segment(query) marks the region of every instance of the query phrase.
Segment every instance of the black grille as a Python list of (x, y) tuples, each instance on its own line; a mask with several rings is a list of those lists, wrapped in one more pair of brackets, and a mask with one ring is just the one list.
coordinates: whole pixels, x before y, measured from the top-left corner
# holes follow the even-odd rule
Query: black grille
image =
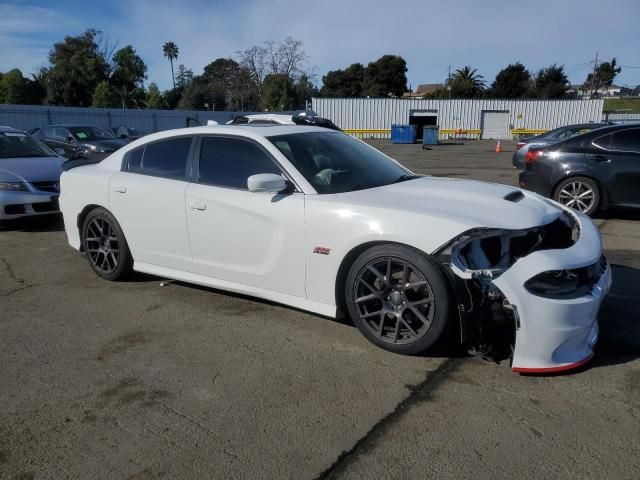
[(24, 214), (25, 212), (25, 205), (21, 204), (11, 204), (13, 205), (8, 205), (4, 206), (5, 214), (9, 215)]
[(58, 198), (57, 198), (49, 202), (45, 202), (33, 203), (32, 207), (34, 211), (39, 213), (50, 212), (54, 212), (59, 210)]
[(41, 191), (43, 191), (57, 193), (59, 192), (59, 182), (57, 181), (42, 181), (40, 182), (32, 182), (35, 188)]

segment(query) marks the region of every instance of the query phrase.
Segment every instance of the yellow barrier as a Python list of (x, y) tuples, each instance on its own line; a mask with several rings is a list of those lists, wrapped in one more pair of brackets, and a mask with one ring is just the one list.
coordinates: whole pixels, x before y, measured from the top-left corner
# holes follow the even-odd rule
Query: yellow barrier
[(390, 138), (391, 133), (391, 129), (344, 129), (343, 131), (348, 134), (356, 137), (361, 139), (368, 138)]
[(512, 129), (511, 132), (512, 136), (515, 140), (519, 139), (521, 135), (539, 135), (547, 132), (549, 130), (547, 129)]

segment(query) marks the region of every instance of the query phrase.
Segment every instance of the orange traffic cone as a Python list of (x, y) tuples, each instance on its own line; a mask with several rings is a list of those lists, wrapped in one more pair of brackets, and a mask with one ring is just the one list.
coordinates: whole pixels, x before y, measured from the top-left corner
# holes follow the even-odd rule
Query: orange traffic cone
[(502, 149), (500, 141), (498, 141), (495, 151), (497, 153), (502, 153)]

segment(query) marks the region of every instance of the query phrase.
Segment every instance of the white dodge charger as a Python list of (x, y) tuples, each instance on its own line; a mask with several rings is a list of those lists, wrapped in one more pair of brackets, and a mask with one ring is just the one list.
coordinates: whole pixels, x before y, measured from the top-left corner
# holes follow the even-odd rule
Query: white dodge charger
[(456, 179), (417, 176), (376, 149), (341, 132), (306, 126), (226, 126), (199, 127), (161, 132), (135, 141), (95, 165), (69, 161), (62, 176), (60, 204), (70, 245), (85, 253), (96, 274), (108, 280), (122, 280), (131, 270), (254, 296), (332, 317), (345, 312), (368, 339), (384, 349), (403, 354), (417, 354), (430, 348), (450, 325), (458, 331), (461, 342), (487, 355), (495, 332), (507, 328), (513, 335), (512, 371), (522, 372), (566, 371), (590, 360), (598, 334), (597, 311), (612, 282), (609, 264), (604, 260), (599, 232), (589, 218), (532, 193), (503, 185)]

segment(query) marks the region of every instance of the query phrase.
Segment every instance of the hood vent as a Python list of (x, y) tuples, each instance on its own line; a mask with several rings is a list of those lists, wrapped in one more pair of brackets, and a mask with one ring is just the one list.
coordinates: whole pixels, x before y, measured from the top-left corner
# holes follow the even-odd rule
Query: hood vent
[(518, 202), (524, 198), (524, 196), (522, 192), (517, 190), (512, 192), (511, 192), (504, 196), (503, 198), (508, 201), (514, 202)]

